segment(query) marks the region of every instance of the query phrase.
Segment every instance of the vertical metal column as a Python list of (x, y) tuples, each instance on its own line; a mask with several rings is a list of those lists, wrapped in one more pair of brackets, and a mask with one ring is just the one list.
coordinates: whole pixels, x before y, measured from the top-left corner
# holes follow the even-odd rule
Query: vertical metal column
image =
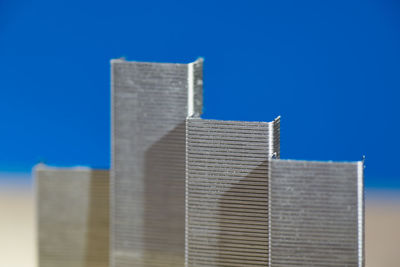
[(111, 263), (113, 267), (135, 266), (146, 267), (179, 267), (184, 265), (185, 199), (185, 121), (187, 116), (200, 116), (202, 108), (202, 58), (193, 63), (183, 64), (128, 62), (123, 60), (112, 60), (112, 165), (111, 169), (112, 203), (111, 217), (112, 228)]
[(268, 232), (269, 193), (268, 186), (268, 161), (274, 155), (279, 157), (279, 118), (273, 122), (251, 122), (223, 121), (196, 119), (187, 119), (186, 134), (187, 143), (186, 182), (186, 267), (225, 266), (267, 266), (269, 245)]
[(270, 267), (307, 266), (313, 266), (360, 267), (364, 266), (364, 231), (363, 227), (364, 221), (363, 184), (363, 162), (344, 163), (283, 160), (272, 160), (270, 171), (270, 198), (271, 206), (270, 215), (271, 219), (270, 228)]
[(84, 168), (53, 168), (42, 165), (37, 165), (34, 170), (36, 187), (38, 244), (38, 267), (109, 267), (109, 172)]

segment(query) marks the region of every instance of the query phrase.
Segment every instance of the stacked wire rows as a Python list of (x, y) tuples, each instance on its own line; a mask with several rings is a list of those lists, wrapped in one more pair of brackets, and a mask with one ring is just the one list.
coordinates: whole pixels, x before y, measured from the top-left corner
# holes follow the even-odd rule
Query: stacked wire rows
[(266, 266), (268, 259), (268, 159), (274, 154), (279, 156), (279, 136), (274, 138), (274, 133), (279, 133), (279, 119), (272, 123), (260, 122), (243, 122), (206, 120), (193, 118), (187, 120), (186, 129), (187, 146), (186, 179), (186, 262), (188, 267), (203, 266)]
[(298, 266), (331, 266), (339, 267), (346, 266), (350, 267), (363, 266), (363, 179), (363, 162), (344, 163), (324, 162), (313, 162), (286, 160), (272, 160), (270, 180), (271, 222), (270, 226), (271, 230), (270, 240), (271, 266), (277, 267)]
[[(112, 198), (112, 228), (111, 263), (113, 267), (133, 266), (170, 267), (184, 266), (185, 200), (185, 120), (188, 114), (189, 97), (188, 92), (189, 82), (201, 79), (202, 67), (201, 61), (195, 62), (194, 68), (187, 64), (173, 64), (130, 62), (115, 59), (112, 63), (112, 91), (113, 96), (112, 119), (113, 123), (112, 136), (113, 149), (112, 154)], [(201, 107), (201, 99), (193, 105)]]
[(35, 168), (38, 223), (38, 258), (40, 267), (69, 267), (73, 266), (86, 267), (105, 267), (109, 265), (109, 171), (93, 170), (85, 168), (71, 168), (67, 169), (51, 168), (40, 165)]

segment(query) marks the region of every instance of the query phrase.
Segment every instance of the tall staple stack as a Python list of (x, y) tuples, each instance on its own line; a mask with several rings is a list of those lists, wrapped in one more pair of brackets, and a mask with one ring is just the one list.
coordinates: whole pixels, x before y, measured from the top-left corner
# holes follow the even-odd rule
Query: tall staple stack
[(40, 164), (34, 167), (36, 188), (38, 244), (38, 267), (104, 267), (109, 266), (109, 171), (93, 170), (86, 168), (51, 168)]
[(187, 120), (186, 133), (187, 142), (186, 181), (186, 267), (225, 266), (267, 266), (269, 251), (269, 215), (268, 160), (273, 156), (279, 156), (279, 125), (279, 118), (272, 122), (247, 122), (207, 120), (192, 118)]
[(184, 265), (185, 229), (185, 120), (187, 116), (199, 116), (202, 108), (202, 59), (190, 64), (175, 64), (130, 62), (119, 60), (112, 60), (112, 167), (111, 176), (112, 228), (111, 263), (113, 267), (135, 266), (146, 267), (179, 267)]
[(271, 205), (270, 216), (270, 266), (276, 267), (291, 266), (313, 266), (360, 267), (364, 266), (364, 242), (363, 171), (363, 162), (345, 163), (297, 161), (289, 160), (272, 160), (270, 171), (270, 201)]

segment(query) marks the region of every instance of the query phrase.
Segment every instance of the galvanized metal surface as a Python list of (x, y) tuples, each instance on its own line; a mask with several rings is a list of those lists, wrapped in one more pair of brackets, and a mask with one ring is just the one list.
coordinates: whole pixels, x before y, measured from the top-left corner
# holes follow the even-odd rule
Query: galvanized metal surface
[(37, 204), (36, 211), (37, 215), (38, 245), (38, 266), (43, 267), (104, 267), (109, 266), (109, 172), (84, 168), (74, 168), (64, 169), (47, 167), (39, 164), (35, 169), (36, 197)]
[(363, 162), (345, 163), (298, 161), (288, 160), (272, 160), (270, 171), (270, 263), (270, 267), (297, 266), (338, 266), (357, 267), (364, 266), (364, 208), (363, 185)]
[(247, 122), (188, 119), (186, 125), (187, 151), (186, 178), (186, 267), (203, 266), (266, 266), (268, 262), (268, 167), (268, 159), (274, 155), (279, 155), (279, 125), (279, 118), (273, 122)]
[(112, 173), (111, 177), (112, 191), (112, 229), (111, 262), (112, 267), (137, 266), (179, 267), (184, 265), (185, 227), (185, 120), (187, 116), (199, 116), (202, 108), (202, 59), (190, 64), (177, 64), (130, 62), (122, 60), (112, 60)]

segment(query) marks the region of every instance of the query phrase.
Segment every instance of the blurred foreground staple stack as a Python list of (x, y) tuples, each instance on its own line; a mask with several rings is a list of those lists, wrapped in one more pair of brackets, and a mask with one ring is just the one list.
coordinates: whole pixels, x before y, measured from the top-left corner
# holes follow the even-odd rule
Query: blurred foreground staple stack
[(52, 168), (39, 164), (35, 168), (37, 195), (37, 212), (39, 267), (107, 267), (109, 262), (109, 171), (93, 170), (86, 168)]

